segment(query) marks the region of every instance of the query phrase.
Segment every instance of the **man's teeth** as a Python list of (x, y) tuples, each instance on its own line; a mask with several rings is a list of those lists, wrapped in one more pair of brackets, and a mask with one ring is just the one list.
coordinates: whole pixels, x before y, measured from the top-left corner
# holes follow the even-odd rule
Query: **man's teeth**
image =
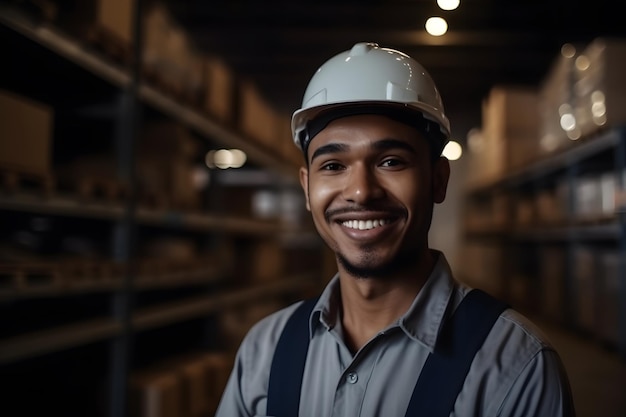
[(388, 221), (383, 219), (378, 220), (350, 220), (342, 222), (342, 225), (349, 228), (361, 230), (367, 230), (382, 226), (388, 223)]

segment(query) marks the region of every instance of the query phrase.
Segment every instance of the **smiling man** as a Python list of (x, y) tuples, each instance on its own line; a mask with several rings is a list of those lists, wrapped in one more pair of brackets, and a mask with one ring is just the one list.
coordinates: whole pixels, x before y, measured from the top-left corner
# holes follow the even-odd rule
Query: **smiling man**
[(302, 107), (293, 114), (292, 127), (294, 142), (303, 150), (305, 165), (299, 173), (307, 204), (319, 234), (336, 255), (338, 272), (318, 298), (296, 303), (265, 318), (251, 329), (238, 351), (236, 362), (216, 415), (220, 417), (255, 416), (300, 417), (489, 416), (574, 416), (569, 384), (558, 354), (537, 328), (522, 315), (484, 293), (455, 281), (443, 253), (429, 247), (428, 238), (434, 204), (444, 202), (450, 169), (441, 152), (451, 133), (436, 86), (424, 67), (402, 52), (363, 42), (323, 63), (308, 84)]

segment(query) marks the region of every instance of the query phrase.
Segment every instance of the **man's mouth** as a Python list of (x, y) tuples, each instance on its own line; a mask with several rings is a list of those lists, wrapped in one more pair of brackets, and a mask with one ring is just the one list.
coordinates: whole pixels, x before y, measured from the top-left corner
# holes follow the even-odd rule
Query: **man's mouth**
[(361, 230), (369, 230), (386, 225), (386, 224), (390, 223), (390, 220), (384, 219), (376, 219), (372, 220), (346, 220), (341, 222), (342, 226), (352, 229)]

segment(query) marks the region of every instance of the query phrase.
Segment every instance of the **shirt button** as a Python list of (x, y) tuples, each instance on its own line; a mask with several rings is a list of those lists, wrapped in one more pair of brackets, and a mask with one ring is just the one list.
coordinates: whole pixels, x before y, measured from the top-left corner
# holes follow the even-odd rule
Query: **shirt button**
[(347, 375), (347, 382), (351, 383), (349, 384), (354, 384), (358, 381), (358, 377), (357, 373), (353, 372), (352, 372)]

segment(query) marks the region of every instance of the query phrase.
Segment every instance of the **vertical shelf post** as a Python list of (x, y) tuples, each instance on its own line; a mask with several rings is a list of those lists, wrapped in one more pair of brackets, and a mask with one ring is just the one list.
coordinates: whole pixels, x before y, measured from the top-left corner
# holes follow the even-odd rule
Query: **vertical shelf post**
[(133, 342), (132, 314), (133, 306), (134, 255), (137, 237), (136, 223), (137, 187), (135, 167), (136, 151), (136, 141), (140, 120), (140, 111), (138, 98), (141, 64), (142, 37), (141, 14), (141, 0), (134, 0), (133, 21), (133, 33), (131, 65), (131, 80), (127, 87), (121, 92), (118, 107), (115, 136), (118, 165), (118, 175), (127, 188), (127, 197), (123, 217), (115, 227), (113, 235), (113, 252), (115, 260), (125, 265), (122, 286), (112, 297), (111, 308), (113, 317), (121, 324), (122, 332), (110, 341), (109, 405), (108, 416), (113, 417), (125, 417), (128, 413), (128, 380)]
[(626, 358), (626, 206), (624, 208), (623, 195), (626, 185), (626, 127), (622, 127), (618, 130), (619, 138), (615, 153), (615, 164), (616, 186), (620, 197), (617, 215), (619, 223), (619, 234), (618, 251), (619, 255), (618, 268), (618, 316), (617, 320), (618, 324), (618, 346), (619, 352), (623, 358)]

